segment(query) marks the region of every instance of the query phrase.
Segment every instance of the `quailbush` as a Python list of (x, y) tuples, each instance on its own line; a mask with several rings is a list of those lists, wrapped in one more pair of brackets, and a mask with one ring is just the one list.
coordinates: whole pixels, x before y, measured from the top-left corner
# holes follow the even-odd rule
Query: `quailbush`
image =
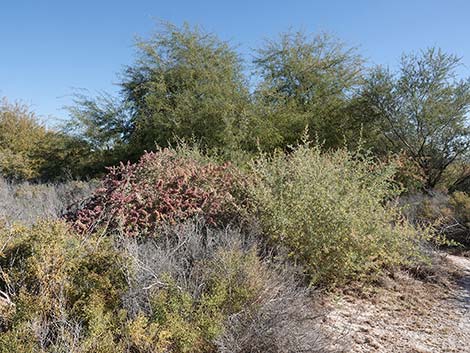
[(394, 180), (395, 167), (391, 164), (384, 164), (376, 161), (366, 154), (354, 153), (341, 149), (334, 152), (322, 153), (319, 147), (304, 144), (297, 147), (290, 153), (278, 152), (271, 156), (262, 156), (252, 163), (252, 170), (255, 182), (251, 186), (251, 195), (255, 201), (263, 231), (271, 242), (286, 247), (291, 258), (304, 266), (313, 283), (332, 284), (373, 275), (385, 267), (404, 264), (419, 255), (418, 243), (429, 235), (429, 231), (425, 229), (416, 229), (402, 216), (400, 210), (392, 201), (400, 191)]

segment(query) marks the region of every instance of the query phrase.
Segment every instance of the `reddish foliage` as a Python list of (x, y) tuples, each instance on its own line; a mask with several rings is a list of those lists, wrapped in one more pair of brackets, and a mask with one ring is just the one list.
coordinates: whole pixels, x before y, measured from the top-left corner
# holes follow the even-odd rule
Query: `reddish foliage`
[(145, 153), (137, 164), (121, 164), (117, 167), (109, 168), (109, 172), (102, 182), (101, 186), (82, 208), (68, 213), (66, 217), (79, 232), (86, 232), (98, 226), (105, 226), (120, 230), (129, 236), (150, 234), (163, 225), (176, 223), (197, 216), (201, 217), (210, 225), (220, 225), (233, 219), (239, 213), (235, 196), (240, 189), (242, 177), (229, 164), (202, 163), (187, 157), (182, 157), (172, 150), (165, 149), (157, 152)]

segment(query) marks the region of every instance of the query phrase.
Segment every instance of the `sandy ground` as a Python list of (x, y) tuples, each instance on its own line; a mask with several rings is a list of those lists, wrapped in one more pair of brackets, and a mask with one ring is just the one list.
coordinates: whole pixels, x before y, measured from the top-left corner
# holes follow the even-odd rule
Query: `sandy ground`
[(384, 279), (379, 288), (372, 288), (353, 294), (342, 293), (327, 301), (325, 305), (331, 309), (324, 320), (324, 328), (339, 339), (338, 348), (342, 346), (345, 352), (387, 352), (400, 353), (457, 352), (461, 353), (470, 352), (470, 258), (447, 255), (444, 261), (456, 279), (445, 283), (432, 283), (418, 280), (406, 273), (395, 274), (394, 278)]

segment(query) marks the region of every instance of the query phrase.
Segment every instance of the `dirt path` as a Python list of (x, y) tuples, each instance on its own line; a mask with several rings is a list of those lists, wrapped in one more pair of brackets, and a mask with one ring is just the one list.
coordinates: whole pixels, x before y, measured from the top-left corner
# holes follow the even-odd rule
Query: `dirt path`
[(452, 255), (448, 255), (447, 257), (449, 261), (462, 270), (463, 276), (459, 282), (459, 284), (461, 287), (464, 307), (468, 310), (470, 310), (470, 258), (461, 257)]
[(470, 259), (448, 255), (446, 261), (449, 265), (458, 269), (460, 273), (458, 282), (446, 288), (441, 284), (435, 284), (419, 281), (404, 273), (397, 274), (393, 280), (385, 281), (381, 288), (375, 289), (360, 296), (344, 294), (329, 302), (331, 310), (325, 321), (327, 329), (338, 337), (345, 337), (347, 352), (362, 353), (366, 352), (415, 353), (434, 353), (447, 352), (470, 353)]
[[(458, 282), (459, 288), (457, 292), (456, 300), (458, 301), (458, 308), (460, 308), (462, 315), (462, 319), (459, 326), (470, 336), (470, 258), (459, 257), (457, 256), (449, 255), (448, 258), (454, 265), (461, 269), (463, 275)], [(470, 347), (467, 347), (468, 351), (470, 351)]]

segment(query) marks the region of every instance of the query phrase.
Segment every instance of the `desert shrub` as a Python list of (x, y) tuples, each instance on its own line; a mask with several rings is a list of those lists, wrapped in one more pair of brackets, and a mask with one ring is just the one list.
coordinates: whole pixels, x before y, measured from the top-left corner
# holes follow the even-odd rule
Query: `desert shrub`
[(446, 192), (440, 191), (433, 191), (426, 193), (413, 193), (400, 196), (399, 201), (403, 211), (403, 213), (409, 221), (417, 225), (435, 225), (437, 230), (442, 224), (448, 224), (452, 217), (452, 211), (449, 205), (449, 196)]
[(233, 229), (209, 229), (198, 223), (191, 222), (168, 228), (156, 238), (137, 239), (127, 237), (123, 239), (124, 246), (131, 259), (132, 269), (129, 290), (124, 299), (124, 306), (134, 320), (145, 321), (146, 327), (159, 327), (163, 329), (160, 333), (142, 330), (141, 342), (152, 342), (155, 347), (163, 335), (168, 344), (168, 352), (297, 352), (296, 348), (303, 347), (305, 352), (316, 352), (326, 345), (319, 325), (321, 320), (312, 303), (311, 291), (300, 286), (292, 270), (275, 266), (271, 259), (259, 257), (261, 244), (253, 234), (247, 236)]
[[(166, 227), (156, 238), (132, 238), (124, 234), (114, 237), (104, 236), (100, 233), (90, 233), (83, 236), (72, 231), (67, 223), (56, 221), (41, 221), (30, 227), (1, 225), (0, 233), (0, 352), (91, 352), (106, 353), (117, 352), (154, 353), (225, 352), (232, 348), (238, 352), (252, 352), (261, 347), (267, 352), (295, 352), (297, 347), (303, 347), (306, 352), (319, 352), (320, 321), (312, 304), (310, 291), (299, 286), (292, 272), (275, 267), (271, 259), (261, 257), (258, 243), (254, 238), (229, 229), (215, 230), (196, 223), (180, 224)], [(234, 345), (233, 337), (243, 337), (238, 346)], [(257, 332), (250, 332), (250, 327), (255, 327)]]
[(395, 165), (396, 170), (394, 180), (400, 184), (403, 188), (402, 193), (414, 193), (419, 190), (423, 189), (425, 180), (424, 173), (421, 167), (412, 158), (408, 156), (406, 152), (403, 151), (399, 153), (391, 155), (385, 158), (385, 162)]
[(262, 288), (262, 276), (263, 266), (256, 253), (253, 241), (243, 244), (242, 236), (238, 233), (229, 231), (211, 231), (197, 223), (190, 223), (165, 228), (156, 239), (149, 238), (142, 241), (132, 238), (123, 241), (133, 263), (129, 292), (125, 299), (124, 304), (131, 316), (138, 318), (146, 315), (148, 325), (157, 325), (161, 330), (153, 337), (146, 337), (156, 345), (163, 335), (168, 343), (167, 350), (173, 352), (216, 352), (214, 341), (224, 330), (225, 321), (229, 315), (246, 310), (253, 310), (254, 303)]
[(406, 213), (408, 218), (415, 223), (427, 225), (432, 224), (441, 235), (445, 237), (445, 241), (439, 245), (452, 246), (457, 246), (459, 245), (470, 246), (470, 197), (467, 193), (458, 191), (451, 194), (441, 191), (434, 191), (427, 194), (421, 194), (409, 195), (401, 200), (402, 204), (406, 205)]
[(3, 219), (9, 224), (16, 222), (29, 225), (42, 218), (57, 218), (63, 215), (67, 209), (84, 199), (90, 196), (95, 187), (95, 182), (70, 181), (65, 183), (47, 184), (35, 184), (27, 182), (17, 183), (5, 180), (0, 177), (0, 220)]
[(453, 163), (443, 172), (441, 181), (436, 185), (436, 189), (447, 191), (451, 193), (457, 191), (469, 192), (470, 170), (470, 165), (464, 160), (462, 161), (457, 161)]
[(470, 197), (467, 193), (458, 191), (452, 194), (449, 201), (449, 204), (455, 214), (455, 218), (459, 220), (460, 223), (467, 227), (470, 227)]
[(196, 159), (187, 151), (163, 149), (156, 152), (145, 153), (137, 164), (121, 164), (110, 169), (101, 186), (81, 209), (69, 213), (67, 217), (79, 231), (88, 231), (98, 226), (109, 226), (109, 229), (117, 229), (130, 236), (150, 234), (165, 224), (173, 224), (198, 216), (204, 218), (207, 223), (215, 225), (225, 224), (237, 216), (239, 209), (236, 199), (242, 190), (240, 186), (243, 179), (236, 169), (227, 164), (223, 165)]
[(420, 232), (402, 217), (400, 210), (391, 200), (399, 191), (393, 180), (395, 169), (393, 165), (382, 164), (363, 154), (354, 154), (345, 150), (322, 154), (319, 148), (303, 144), (287, 155), (279, 151), (271, 157), (263, 156), (256, 160), (252, 165), (255, 182), (250, 190), (257, 205), (261, 224), (267, 237), (274, 243), (283, 245), (290, 250), (289, 256), (304, 265), (313, 283), (331, 283), (368, 276), (378, 272), (384, 267), (402, 264), (419, 255), (417, 243), (427, 232)]
[(231, 315), (226, 322), (224, 331), (216, 340), (218, 351), (224, 353), (240, 353), (263, 352), (267, 353), (326, 352), (333, 352), (334, 344), (342, 345), (337, 339), (333, 339), (323, 332), (321, 328), (323, 313), (314, 307), (312, 298), (308, 290), (299, 288), (284, 275), (273, 276), (268, 284), (259, 301), (260, 305), (255, 311), (244, 311)]
[[(167, 336), (176, 352), (209, 352), (214, 351), (213, 341), (223, 330), (224, 319), (229, 315), (240, 311), (253, 303), (260, 288), (257, 280), (259, 275), (256, 271), (259, 266), (258, 260), (253, 253), (242, 254), (238, 251), (226, 251), (222, 250), (214, 256), (216, 257), (203, 264), (209, 268), (213, 266), (210, 273), (201, 274), (206, 281), (205, 286), (196, 297), (175, 283), (171, 278), (167, 278), (167, 284), (162, 288), (155, 287), (149, 294), (154, 320), (167, 332)], [(207, 269), (198, 269), (202, 271)]]
[(0, 100), (0, 175), (16, 179), (29, 179), (39, 176), (39, 170), (43, 161), (40, 155), (41, 144), (48, 138), (49, 134), (47, 130), (41, 124), (35, 114), (31, 112), (28, 106), (20, 103), (10, 103), (4, 98)]
[(27, 105), (20, 103), (10, 103), (4, 98), (0, 99), (0, 175), (11, 180), (21, 181), (26, 180), (40, 180), (45, 181), (64, 180), (67, 174), (76, 177), (84, 176), (83, 163), (86, 155), (90, 153), (86, 143), (63, 133), (45, 127), (37, 116)]
[[(120, 270), (122, 257), (117, 253), (109, 240), (94, 237), (80, 238), (77, 234), (71, 233), (69, 227), (62, 221), (39, 222), (32, 227), (1, 227), (0, 232), (1, 255), (0, 260), (0, 282), (1, 292), (0, 305), (2, 309), (0, 316), (0, 352), (64, 352), (75, 351), (79, 344), (82, 352), (111, 352), (114, 345), (112, 334), (118, 312), (121, 294), (125, 286), (124, 277)], [(105, 350), (105, 345), (111, 348)]]

